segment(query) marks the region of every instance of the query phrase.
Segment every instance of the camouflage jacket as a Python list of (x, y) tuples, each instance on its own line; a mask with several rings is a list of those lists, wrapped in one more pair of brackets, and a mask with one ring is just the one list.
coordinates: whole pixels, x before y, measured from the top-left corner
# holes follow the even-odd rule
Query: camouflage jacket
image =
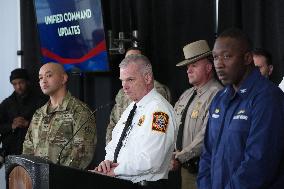
[[(60, 158), (60, 164), (63, 165), (83, 169), (87, 167), (91, 161), (95, 150), (96, 140), (96, 128), (94, 116), (91, 116), (91, 112), (87, 105), (74, 97), (68, 92), (64, 98), (62, 104), (54, 110), (49, 112), (48, 108), (50, 101), (39, 109), (34, 114), (23, 145), (23, 154), (28, 154), (42, 157), (50, 160), (55, 163), (58, 161), (60, 152), (64, 147), (64, 149)], [(63, 146), (70, 140), (71, 141), (66, 147)], [(80, 128), (83, 124), (85, 125), (81, 128)], [(70, 138), (74, 135), (73, 139)]]
[[(107, 145), (110, 141), (112, 137), (112, 131), (116, 124), (119, 120), (121, 116), (124, 111), (129, 105), (132, 101), (124, 94), (123, 89), (120, 89), (118, 93), (115, 98), (115, 101), (116, 103), (113, 108), (110, 115), (110, 120), (107, 128), (106, 135), (106, 143)], [(167, 100), (170, 102), (171, 102), (171, 95), (169, 90), (168, 87), (162, 84), (155, 80), (154, 82), (154, 86), (157, 91), (158, 92)]]

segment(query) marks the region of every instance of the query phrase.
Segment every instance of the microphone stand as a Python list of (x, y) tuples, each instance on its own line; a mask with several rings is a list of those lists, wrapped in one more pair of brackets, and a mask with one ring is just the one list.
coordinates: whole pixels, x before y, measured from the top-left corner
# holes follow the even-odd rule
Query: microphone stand
[(64, 145), (61, 149), (61, 150), (58, 156), (56, 164), (60, 165), (61, 158), (63, 151), (66, 147), (72, 140), (76, 135), (83, 127), (93, 116), (96, 112), (100, 110), (113, 104), (113, 102), (109, 102), (111, 103), (108, 103), (104, 105), (102, 105), (97, 108), (93, 111), (91, 113), (87, 119), (86, 120), (76, 131), (71, 137)]

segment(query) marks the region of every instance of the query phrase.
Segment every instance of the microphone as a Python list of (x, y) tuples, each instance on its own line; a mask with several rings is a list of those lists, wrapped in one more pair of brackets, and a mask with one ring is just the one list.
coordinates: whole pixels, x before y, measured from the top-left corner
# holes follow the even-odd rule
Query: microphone
[(0, 169), (2, 168), (2, 164), (3, 165), (5, 160), (3, 155), (1, 153), (0, 158)]
[(114, 101), (112, 101), (106, 104), (102, 105), (101, 105), (93, 111), (91, 113), (87, 119), (83, 123), (70, 138), (64, 145), (61, 149), (59, 154), (57, 160), (56, 164), (60, 165), (61, 158), (63, 151), (67, 146), (74, 138), (77, 134), (84, 126), (93, 116), (96, 112), (102, 109), (114, 104)]
[(0, 136), (0, 169), (4, 163), (5, 159), (5, 152), (3, 148), (3, 142), (2, 144), (1, 133)]

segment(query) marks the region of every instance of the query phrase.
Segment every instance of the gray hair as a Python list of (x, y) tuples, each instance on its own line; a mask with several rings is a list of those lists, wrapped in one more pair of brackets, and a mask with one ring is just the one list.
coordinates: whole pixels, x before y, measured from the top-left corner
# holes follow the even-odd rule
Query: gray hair
[(119, 68), (123, 68), (129, 65), (130, 64), (136, 64), (140, 66), (140, 72), (144, 75), (148, 73), (149, 75), (150, 73), (153, 77), (152, 66), (148, 58), (145, 56), (141, 54), (132, 54), (130, 55), (129, 55), (125, 58), (122, 61), (119, 65)]

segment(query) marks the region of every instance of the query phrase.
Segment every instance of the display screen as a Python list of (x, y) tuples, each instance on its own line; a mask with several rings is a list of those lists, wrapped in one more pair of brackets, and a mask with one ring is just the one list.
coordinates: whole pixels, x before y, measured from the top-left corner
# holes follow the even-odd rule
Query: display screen
[(41, 47), (42, 63), (52, 62), (56, 62), (64, 65), (65, 70), (70, 71), (74, 70), (81, 71), (89, 71), (102, 72), (109, 71), (109, 66), (105, 39), (105, 35), (102, 16), (101, 4), (100, 0), (34, 0), (40, 44)]

